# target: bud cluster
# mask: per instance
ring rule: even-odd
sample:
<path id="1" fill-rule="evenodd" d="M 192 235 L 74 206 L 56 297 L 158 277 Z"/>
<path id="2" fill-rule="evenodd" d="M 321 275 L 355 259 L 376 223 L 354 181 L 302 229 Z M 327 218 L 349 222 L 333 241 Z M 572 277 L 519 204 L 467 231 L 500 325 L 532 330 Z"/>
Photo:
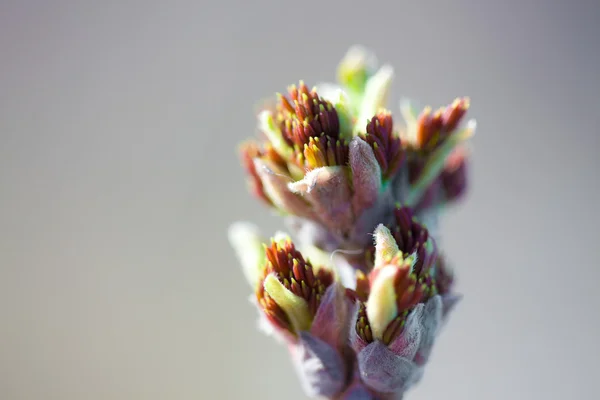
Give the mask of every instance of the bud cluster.
<path id="1" fill-rule="evenodd" d="M 253 194 L 269 207 L 283 214 L 297 240 L 280 233 L 267 242 L 252 225 L 237 223 L 230 230 L 230 238 L 254 292 L 253 300 L 259 311 L 263 327 L 287 344 L 307 395 L 332 399 L 398 399 L 419 380 L 441 326 L 459 297 L 453 291 L 453 273 L 436 245 L 435 228 L 440 210 L 460 197 L 466 190 L 466 140 L 474 134 L 475 122 L 461 123 L 469 106 L 469 98 L 460 98 L 434 112 L 429 106 L 418 113 L 406 100 L 399 107 L 405 124 L 395 122 L 386 104 L 393 73 L 390 66 L 377 67 L 374 57 L 363 49 L 352 48 L 338 67 L 338 85 L 324 84 L 311 89 L 303 82 L 289 87 L 287 96 L 278 93 L 276 104 L 258 114 L 262 140 L 245 142 L 241 148 L 241 158 Z"/>

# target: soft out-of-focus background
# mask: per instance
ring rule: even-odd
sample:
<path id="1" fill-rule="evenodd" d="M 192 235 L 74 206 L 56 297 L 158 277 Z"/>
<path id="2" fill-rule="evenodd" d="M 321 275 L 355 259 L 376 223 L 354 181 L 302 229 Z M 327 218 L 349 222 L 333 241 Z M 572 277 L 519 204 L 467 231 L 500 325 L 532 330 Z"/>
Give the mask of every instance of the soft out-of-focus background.
<path id="1" fill-rule="evenodd" d="M 592 1 L 395 1 L 391 2 L 143 1 L 4 1 L 0 4 L 0 398 L 8 400 L 229 399 L 303 399 L 284 349 L 255 330 L 256 312 L 247 302 L 250 290 L 225 239 L 228 225 L 237 219 L 253 219 L 267 234 L 281 227 L 281 222 L 247 194 L 235 151 L 238 142 L 255 134 L 255 102 L 301 78 L 310 83 L 332 79 L 337 63 L 350 45 L 361 42 L 396 67 L 392 110 L 402 94 L 439 107 L 458 95 L 469 95 L 480 128 L 473 144 L 472 190 L 466 202 L 449 213 L 444 221 L 445 249 L 459 270 L 459 288 L 466 296 L 439 341 L 424 380 L 410 399 L 537 399 L 594 398 L 597 386 L 600 329 L 598 247 L 600 148 L 598 122 L 600 7 Z"/>

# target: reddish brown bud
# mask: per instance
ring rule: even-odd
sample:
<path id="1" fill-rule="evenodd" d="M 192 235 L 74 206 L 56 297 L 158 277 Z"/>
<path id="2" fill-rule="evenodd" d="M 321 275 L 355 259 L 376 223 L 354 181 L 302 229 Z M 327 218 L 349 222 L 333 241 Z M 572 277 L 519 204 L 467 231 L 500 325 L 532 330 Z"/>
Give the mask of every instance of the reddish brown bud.
<path id="1" fill-rule="evenodd" d="M 393 121 L 390 111 L 382 111 L 373 117 L 366 126 L 366 134 L 360 135 L 372 148 L 376 158 L 380 166 L 383 180 L 387 180 L 394 176 L 404 160 L 404 154 L 402 149 L 400 137 L 393 132 Z"/>
<path id="2" fill-rule="evenodd" d="M 331 272 L 323 268 L 316 270 L 302 255 L 295 247 L 291 241 L 277 242 L 273 240 L 270 246 L 265 249 L 267 262 L 261 282 L 270 274 L 274 274 L 287 290 L 306 301 L 311 318 L 315 316 L 325 290 L 335 281 Z M 259 283 L 256 294 L 259 304 L 271 322 L 291 333 L 295 333 L 290 320 L 286 313 L 266 292 L 263 285 Z"/>
<path id="3" fill-rule="evenodd" d="M 466 113 L 470 105 L 470 99 L 466 97 L 455 99 L 451 105 L 447 106 L 443 113 L 442 118 L 444 129 L 445 131 L 450 132 L 454 130 L 458 125 Z"/>
<path id="4" fill-rule="evenodd" d="M 421 113 L 418 118 L 417 123 L 416 140 L 416 144 L 418 148 L 423 148 L 430 143 L 435 133 L 435 126 L 441 125 L 440 121 L 434 121 L 434 117 L 432 115 L 432 110 L 430 107 L 426 107 Z"/>
<path id="5" fill-rule="evenodd" d="M 455 130 L 468 110 L 470 102 L 468 98 L 456 98 L 453 103 L 445 107 L 441 107 L 434 113 L 430 107 L 426 107 L 419 116 L 417 120 L 416 135 L 416 144 L 417 149 L 430 151 L 434 149 L 451 133 Z"/>
<path id="6" fill-rule="evenodd" d="M 395 221 L 395 226 L 391 231 L 401 252 L 406 256 L 416 253 L 417 261 L 413 267 L 414 273 L 419 274 L 430 268 L 436 256 L 434 243 L 426 228 L 415 220 L 412 210 L 407 207 L 398 206 L 394 211 Z"/>
<path id="7" fill-rule="evenodd" d="M 410 264 L 399 255 L 392 259 L 388 268 L 396 268 L 392 282 L 395 294 L 395 301 L 396 317 L 390 321 L 380 338 L 384 344 L 388 345 L 402 332 L 405 325 L 407 317 L 415 306 L 420 303 L 425 303 L 434 296 L 437 292 L 434 280 L 428 272 L 419 276 L 412 270 Z M 355 328 L 358 335 L 367 343 L 373 342 L 373 335 L 367 313 L 365 303 L 361 301 Z M 371 271 L 369 278 L 372 284 L 381 272 L 381 269 Z"/>
<path id="8" fill-rule="evenodd" d="M 418 284 L 418 278 L 417 274 L 411 271 L 411 267 L 407 263 L 403 262 L 403 257 L 398 254 L 389 264 L 398 266 L 397 272 L 394 279 L 394 285 L 396 296 L 396 306 L 399 313 L 411 309 L 421 301 L 425 289 Z"/>
<path id="9" fill-rule="evenodd" d="M 398 315 L 388 326 L 385 331 L 383 335 L 382 340 L 384 344 L 389 345 L 402 331 L 406 323 L 406 319 L 410 311 L 405 310 Z"/>
<path id="10" fill-rule="evenodd" d="M 278 119 L 283 134 L 290 142 L 301 148 L 307 143 L 310 137 L 323 135 L 337 139 L 339 138 L 339 121 L 337 113 L 335 109 L 331 103 L 320 98 L 315 89 L 311 90 L 302 82 L 297 86 L 293 85 L 288 90 L 291 100 L 282 95 L 279 95 L 279 103 L 277 107 L 278 115 Z"/>
<path id="11" fill-rule="evenodd" d="M 308 143 L 304 145 L 303 156 L 304 154 L 304 165 L 313 170 L 320 167 L 330 166 L 345 165 L 348 161 L 349 148 L 344 141 L 323 135 L 319 137 L 310 137 Z"/>

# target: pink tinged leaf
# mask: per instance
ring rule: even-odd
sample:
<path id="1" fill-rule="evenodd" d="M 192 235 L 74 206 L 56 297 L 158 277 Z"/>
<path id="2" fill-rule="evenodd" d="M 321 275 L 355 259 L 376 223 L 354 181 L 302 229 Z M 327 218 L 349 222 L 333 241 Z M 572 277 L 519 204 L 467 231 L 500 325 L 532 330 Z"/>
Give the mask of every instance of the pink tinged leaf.
<path id="1" fill-rule="evenodd" d="M 302 180 L 288 184 L 290 191 L 303 196 L 303 198 L 311 204 L 320 221 L 329 228 L 334 231 L 340 231 L 344 232 L 348 230 L 352 227 L 354 219 L 350 203 L 351 193 L 350 185 L 347 175 L 347 171 L 345 167 L 335 166 L 337 167 L 322 167 L 309 171 Z"/>
<path id="2" fill-rule="evenodd" d="M 392 352 L 398 356 L 412 360 L 416 354 L 420 344 L 422 334 L 421 321 L 424 305 L 419 303 L 411 312 L 407 318 L 405 325 L 402 331 L 388 346 Z"/>
<path id="3" fill-rule="evenodd" d="M 362 381 L 373 390 L 384 393 L 402 393 L 409 387 L 413 380 L 413 375 L 417 371 L 417 366 L 411 360 L 395 355 L 382 341 L 375 341 L 363 349 L 357 356 L 359 370 Z"/>
<path id="4" fill-rule="evenodd" d="M 376 158 L 371 147 L 365 141 L 358 137 L 356 137 L 350 142 L 349 161 L 352 172 L 352 178 L 354 193 L 352 204 L 354 212 L 357 216 L 361 214 L 363 210 L 370 208 L 376 203 L 382 184 L 381 170 Z"/>
<path id="5" fill-rule="evenodd" d="M 420 323 L 422 331 L 420 344 L 417 352 L 415 356 L 414 361 L 420 366 L 424 365 L 428 360 L 436 337 L 442 322 L 442 312 L 443 304 L 441 295 L 436 295 L 426 303 L 422 313 Z"/>
<path id="6" fill-rule="evenodd" d="M 346 342 L 348 331 L 348 318 L 350 311 L 350 305 L 344 294 L 346 290 L 338 283 L 334 283 L 326 289 L 312 324 L 310 331 L 312 335 L 322 340 L 335 348 L 341 348 Z"/>
<path id="7" fill-rule="evenodd" d="M 306 395 L 312 398 L 320 396 L 330 398 L 340 393 L 345 385 L 346 375 L 346 370 L 342 357 L 335 349 L 325 342 L 317 338 L 308 332 L 300 332 L 298 343 L 291 347 L 292 357 L 298 373 L 301 383 Z"/>
<path id="8" fill-rule="evenodd" d="M 307 218 L 315 218 L 314 214 L 305 200 L 290 191 L 287 186 L 292 179 L 284 175 L 279 172 L 276 167 L 267 161 L 259 159 L 254 159 L 254 165 L 263 185 L 265 192 L 274 204 L 283 211 L 288 213 Z"/>

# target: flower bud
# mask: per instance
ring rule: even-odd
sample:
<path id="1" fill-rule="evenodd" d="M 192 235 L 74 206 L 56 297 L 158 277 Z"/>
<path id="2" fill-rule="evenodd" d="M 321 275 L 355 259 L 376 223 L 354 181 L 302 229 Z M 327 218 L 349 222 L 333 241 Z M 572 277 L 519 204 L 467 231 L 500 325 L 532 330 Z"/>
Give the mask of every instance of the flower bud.
<path id="1" fill-rule="evenodd" d="M 404 160 L 404 155 L 399 135 L 393 132 L 393 121 L 390 111 L 384 110 L 377 114 L 367 123 L 366 134 L 360 135 L 372 148 L 382 173 L 382 177 L 383 181 L 387 181 L 395 175 Z"/>
<path id="2" fill-rule="evenodd" d="M 286 137 L 288 141 L 296 145 L 300 146 L 308 141 L 309 137 L 315 137 L 322 133 L 326 136 L 335 138 L 339 137 L 339 123 L 336 110 L 330 102 L 320 98 L 315 89 L 309 90 L 304 82 L 300 82 L 299 86 L 293 85 L 289 87 L 288 91 L 291 101 L 281 94 L 278 95 L 279 99 L 279 103 L 277 107 L 278 114 L 277 118 L 280 124 L 282 134 Z"/>
<path id="3" fill-rule="evenodd" d="M 305 392 L 310 397 L 333 397 L 343 390 L 346 380 L 346 366 L 342 356 L 348 329 L 347 319 L 349 305 L 343 294 L 343 289 L 339 284 L 334 282 L 333 274 L 327 269 L 313 267 L 309 260 L 305 259 L 288 238 L 282 238 L 278 241 L 272 240 L 271 245 L 265 246 L 266 266 L 256 291 L 259 306 L 267 319 L 287 340 L 292 358 Z"/>
<path id="4" fill-rule="evenodd" d="M 433 241 L 428 235 L 426 229 L 413 220 L 409 209 L 397 208 L 397 222 L 393 233 L 381 224 L 375 231 L 375 256 L 374 269 L 369 275 L 369 291 L 367 301 L 360 303 L 356 320 L 356 332 L 365 344 L 378 340 L 387 345 L 391 344 L 403 330 L 411 312 L 419 303 L 425 303 L 437 294 L 437 287 L 434 277 L 435 273 L 433 266 L 436 259 Z"/>
<path id="5" fill-rule="evenodd" d="M 310 169 L 326 166 L 345 165 L 348 157 L 348 151 L 346 139 L 341 136 L 338 112 L 331 102 L 320 97 L 315 88 L 311 90 L 301 81 L 299 86 L 291 85 L 288 91 L 290 99 L 278 93 L 279 102 L 277 106 L 277 122 L 281 136 L 286 143 L 294 149 L 293 161 L 299 166 Z M 343 124 L 347 124 L 347 115 L 344 114 Z"/>
<path id="6" fill-rule="evenodd" d="M 434 281 L 429 273 L 419 275 L 413 272 L 413 260 L 398 257 L 389 264 L 373 272 L 369 296 L 365 308 L 366 314 L 374 340 L 379 340 L 388 345 L 397 337 L 406 322 L 406 318 L 413 307 L 421 302 L 425 302 L 436 293 Z"/>
<path id="7" fill-rule="evenodd" d="M 266 267 L 257 287 L 256 294 L 259 305 L 272 323 L 278 327 L 294 335 L 301 331 L 309 330 L 326 289 L 333 283 L 333 276 L 329 270 L 314 268 L 310 262 L 306 260 L 289 239 L 278 241 L 273 240 L 270 246 L 265 248 L 266 260 Z"/>
<path id="8" fill-rule="evenodd" d="M 420 274 L 424 272 L 430 271 L 437 258 L 437 252 L 434 240 L 430 235 L 428 229 L 417 221 L 411 209 L 397 205 L 394 211 L 394 216 L 395 222 L 391 232 L 400 251 L 405 257 L 414 256 L 415 258 L 413 269 L 416 274 Z"/>
<path id="9" fill-rule="evenodd" d="M 455 99 L 451 105 L 433 111 L 431 107 L 426 107 L 417 118 L 412 144 L 416 149 L 430 151 L 435 148 L 451 134 L 457 127 L 466 113 L 470 105 L 470 99 L 465 97 Z"/>
<path id="10" fill-rule="evenodd" d="M 466 186 L 466 153 L 464 143 L 475 131 L 475 121 L 462 122 L 469 107 L 469 98 L 458 98 L 450 105 L 437 109 L 426 107 L 421 112 L 406 101 L 400 105 L 407 129 L 395 132 L 392 114 L 384 108 L 393 76 L 392 67 L 385 65 L 378 69 L 374 59 L 363 49 L 353 48 L 337 69 L 341 86 L 324 84 L 310 90 L 303 82 L 291 86 L 258 115 L 259 129 L 264 139 L 262 143 L 245 143 L 240 152 L 254 195 L 283 214 L 302 247 L 303 255 L 286 234 L 277 233 L 268 245 L 264 245 L 256 228 L 246 224 L 232 225 L 229 235 L 247 278 L 254 288 L 254 302 L 260 311 L 262 326 L 287 345 L 307 396 L 343 400 L 402 398 L 405 391 L 420 379 L 440 329 L 461 297 L 453 292 L 454 276 L 445 259 L 439 255 L 434 237 L 441 207 L 462 195 Z"/>
<path id="11" fill-rule="evenodd" d="M 406 204 L 413 206 L 422 200 L 423 195 L 440 176 L 445 167 L 448 156 L 453 152 L 455 148 L 463 143 L 475 134 L 476 124 L 475 120 L 471 120 L 464 129 L 454 131 L 445 136 L 441 142 L 437 143 L 433 150 L 426 156 L 424 164 L 418 175 L 411 186 L 407 196 L 404 200 Z"/>

